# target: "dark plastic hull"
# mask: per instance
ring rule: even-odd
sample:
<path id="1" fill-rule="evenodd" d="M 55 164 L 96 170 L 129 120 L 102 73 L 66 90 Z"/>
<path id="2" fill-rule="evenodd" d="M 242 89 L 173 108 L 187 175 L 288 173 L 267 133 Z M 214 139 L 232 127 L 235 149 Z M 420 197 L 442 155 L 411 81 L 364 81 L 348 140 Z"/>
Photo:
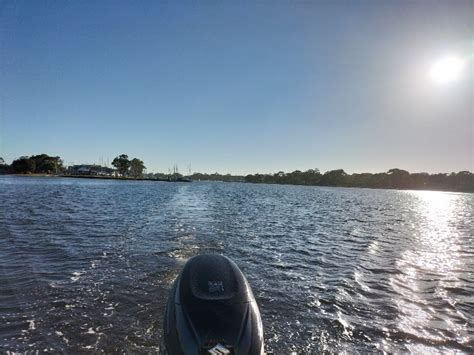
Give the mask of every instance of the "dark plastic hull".
<path id="1" fill-rule="evenodd" d="M 162 354 L 178 355 L 183 354 L 229 354 L 233 355 L 254 354 L 258 355 L 263 354 L 264 346 L 262 324 L 259 310 L 250 286 L 243 274 L 234 262 L 223 256 L 211 254 L 205 254 L 194 257 L 187 262 L 181 273 L 175 281 L 170 292 L 164 319 L 162 346 Z"/>

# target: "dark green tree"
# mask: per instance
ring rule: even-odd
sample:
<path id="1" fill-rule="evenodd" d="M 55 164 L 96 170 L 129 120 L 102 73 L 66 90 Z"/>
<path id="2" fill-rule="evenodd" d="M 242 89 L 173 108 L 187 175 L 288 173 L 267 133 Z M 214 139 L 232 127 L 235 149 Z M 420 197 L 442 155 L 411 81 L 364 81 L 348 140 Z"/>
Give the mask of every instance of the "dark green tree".
<path id="1" fill-rule="evenodd" d="M 450 188 L 451 189 L 455 191 L 459 191 L 474 192 L 474 174 L 468 171 L 461 171 L 456 174 L 457 173 L 453 173 L 448 176 Z"/>
<path id="2" fill-rule="evenodd" d="M 58 173 L 64 170 L 63 163 L 60 157 L 58 156 L 53 157 L 46 154 L 42 154 L 38 155 L 34 155 L 29 158 L 35 161 L 35 173 L 42 173 L 49 174 Z"/>
<path id="3" fill-rule="evenodd" d="M 322 177 L 321 180 L 321 184 L 327 186 L 346 186 L 346 181 L 347 173 L 342 169 L 336 169 L 338 170 L 333 170 L 325 172 Z"/>
<path id="4" fill-rule="evenodd" d="M 146 168 L 143 161 L 139 159 L 135 158 L 130 161 L 130 176 L 134 177 L 135 178 L 142 178 L 143 176 L 143 172 Z"/>
<path id="5" fill-rule="evenodd" d="M 8 164 L 7 165 L 2 157 L 0 157 L 0 174 L 6 174 L 8 172 L 9 168 L 10 168 Z"/>
<path id="6" fill-rule="evenodd" d="M 34 173 L 35 171 L 36 165 L 34 160 L 26 156 L 22 156 L 12 162 L 11 167 L 13 173 L 22 174 L 30 173 Z"/>
<path id="7" fill-rule="evenodd" d="M 394 169 L 390 169 L 387 173 L 389 182 L 389 187 L 394 188 L 398 188 L 402 189 L 411 187 L 411 183 L 410 174 L 409 172 L 401 169 L 396 168 L 392 168 Z"/>
<path id="8" fill-rule="evenodd" d="M 117 169 L 118 173 L 122 175 L 122 176 L 126 176 L 128 173 L 130 166 L 130 162 L 128 158 L 128 155 L 124 154 L 121 154 L 121 155 L 117 157 L 112 161 L 112 165 Z"/>
<path id="9" fill-rule="evenodd" d="M 50 174 L 62 172 L 64 169 L 62 159 L 58 156 L 52 157 L 45 154 L 41 154 L 39 155 L 34 155 L 30 157 L 23 156 L 16 160 L 12 163 L 11 168 L 12 172 L 17 173 L 37 173 Z"/>

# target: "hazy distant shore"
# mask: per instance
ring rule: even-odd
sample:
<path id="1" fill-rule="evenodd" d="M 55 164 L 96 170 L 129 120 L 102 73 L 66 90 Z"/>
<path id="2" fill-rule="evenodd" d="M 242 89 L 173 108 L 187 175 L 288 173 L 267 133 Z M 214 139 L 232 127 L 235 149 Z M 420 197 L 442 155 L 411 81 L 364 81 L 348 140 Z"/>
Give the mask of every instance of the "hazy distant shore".
<path id="1" fill-rule="evenodd" d="M 260 174 L 236 175 L 215 173 L 211 174 L 195 172 L 191 173 L 190 168 L 188 175 L 179 174 L 177 164 L 167 173 L 147 173 L 144 162 L 137 158 L 129 159 L 127 154 L 118 155 L 112 162 L 112 167 L 95 164 L 85 164 L 64 166 L 61 157 L 44 154 L 28 156 L 23 156 L 15 160 L 9 165 L 0 157 L 0 174 L 23 174 L 31 176 L 62 176 L 70 178 L 104 179 L 111 180 L 158 181 L 183 182 L 200 181 L 215 181 L 294 185 L 341 187 L 376 188 L 381 189 L 420 190 L 463 192 L 474 193 L 474 174 L 469 171 L 430 174 L 425 172 L 413 173 L 397 168 L 390 169 L 386 172 L 374 173 L 358 173 L 348 174 L 342 169 L 329 170 L 323 173 L 318 168 L 310 169 L 305 171 L 297 170 L 290 172 L 281 171 L 270 174 Z"/>
<path id="2" fill-rule="evenodd" d="M 431 175 L 425 174 L 404 174 L 404 180 L 398 176 L 398 181 L 395 179 L 382 181 L 387 185 L 383 186 L 379 180 L 377 187 L 373 180 L 371 184 L 368 180 L 363 184 L 358 180 L 358 176 L 368 174 L 361 174 L 343 175 L 343 179 L 336 180 L 324 179 L 318 181 L 302 180 L 304 179 L 297 180 L 287 177 L 287 175 L 299 176 L 294 172 L 289 174 L 285 174 L 286 180 L 283 175 L 271 174 L 259 174 L 243 176 L 235 176 L 228 174 L 224 175 L 216 174 L 206 174 L 196 173 L 189 176 L 190 180 L 176 180 L 165 178 L 142 177 L 140 178 L 121 176 L 72 175 L 34 173 L 26 174 L 3 174 L 9 176 L 36 177 L 47 177 L 58 178 L 56 177 L 87 179 L 105 180 L 138 181 L 175 182 L 202 181 L 237 182 L 246 183 L 288 185 L 331 187 L 362 188 L 381 189 L 417 190 L 474 193 L 474 174 L 467 172 Z M 440 181 L 436 187 L 433 183 L 425 183 L 422 185 L 415 185 L 416 181 L 410 181 L 410 176 L 416 177 L 419 175 L 428 178 L 434 178 L 440 180 L 440 177 L 452 184 L 440 187 Z M 386 177 L 391 175 L 384 173 L 379 174 L 370 174 L 370 176 L 378 176 Z M 306 172 L 300 172 L 300 176 L 308 173 Z"/>

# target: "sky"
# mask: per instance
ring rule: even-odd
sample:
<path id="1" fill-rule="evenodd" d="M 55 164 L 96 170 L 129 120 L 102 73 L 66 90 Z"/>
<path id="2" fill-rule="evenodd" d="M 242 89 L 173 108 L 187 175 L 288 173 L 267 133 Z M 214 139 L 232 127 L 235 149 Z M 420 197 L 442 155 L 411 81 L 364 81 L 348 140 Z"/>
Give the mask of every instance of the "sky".
<path id="1" fill-rule="evenodd" d="M 61 157 L 66 165 L 85 163 L 106 163 L 123 153 L 143 160 L 149 172 L 166 172 L 176 164 L 182 172 L 195 171 L 239 174 L 318 169 L 324 171 L 341 168 L 348 172 L 382 172 L 395 167 L 413 172 L 448 172 L 474 169 L 474 1 L 257 1 L 32 1 L 0 1 L 0 155 L 9 163 L 20 156 L 44 153 Z M 433 63 L 447 54 L 462 58 L 466 64 L 458 80 L 445 84 L 433 82 L 428 75 Z"/>

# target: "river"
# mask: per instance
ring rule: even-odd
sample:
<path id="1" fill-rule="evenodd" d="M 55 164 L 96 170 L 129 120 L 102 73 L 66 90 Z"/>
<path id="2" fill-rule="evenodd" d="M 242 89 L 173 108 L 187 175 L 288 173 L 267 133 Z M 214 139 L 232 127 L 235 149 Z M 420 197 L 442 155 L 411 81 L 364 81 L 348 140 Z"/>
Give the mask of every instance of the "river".
<path id="1" fill-rule="evenodd" d="M 179 183 L 0 176 L 0 351 L 97 352 L 135 352 L 158 351 L 164 309 L 171 284 L 188 258 L 203 252 L 221 253 L 233 259 L 246 275 L 253 289 L 262 314 L 266 343 L 276 354 L 332 352 L 471 352 L 474 346 L 474 195 L 458 193 L 314 187 L 212 182 Z"/>

